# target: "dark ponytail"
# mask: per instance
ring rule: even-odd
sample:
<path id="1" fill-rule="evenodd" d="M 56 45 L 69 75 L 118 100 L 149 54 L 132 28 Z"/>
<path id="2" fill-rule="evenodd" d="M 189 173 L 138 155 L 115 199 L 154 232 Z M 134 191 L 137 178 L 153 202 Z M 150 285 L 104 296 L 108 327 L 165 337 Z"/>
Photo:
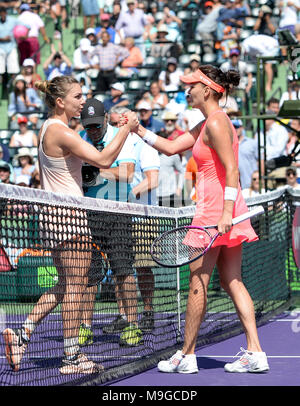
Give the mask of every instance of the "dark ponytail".
<path id="1" fill-rule="evenodd" d="M 233 89 L 239 85 L 240 80 L 240 76 L 239 72 L 234 70 L 230 70 L 226 72 L 224 72 L 220 69 L 211 65 L 201 65 L 199 68 L 202 72 L 216 83 L 222 86 L 226 91 L 226 95 L 228 95 Z M 221 93 L 217 93 L 216 91 L 216 94 L 219 99 L 221 98 L 223 94 Z"/>

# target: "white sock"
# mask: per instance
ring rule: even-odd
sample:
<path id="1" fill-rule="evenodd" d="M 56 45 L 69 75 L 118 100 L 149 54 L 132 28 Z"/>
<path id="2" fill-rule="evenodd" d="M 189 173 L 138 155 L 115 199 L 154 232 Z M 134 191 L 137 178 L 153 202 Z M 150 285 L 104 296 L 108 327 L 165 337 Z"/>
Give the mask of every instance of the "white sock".
<path id="1" fill-rule="evenodd" d="M 29 338 L 27 334 L 27 332 L 29 332 L 31 336 L 35 329 L 38 323 L 34 322 L 28 318 L 27 318 L 24 323 L 22 327 L 23 329 L 23 334 L 25 339 L 28 340 L 29 340 Z"/>
<path id="2" fill-rule="evenodd" d="M 78 337 L 74 337 L 72 338 L 64 339 L 64 351 L 67 357 L 70 358 L 77 354 L 79 352 L 79 348 Z"/>

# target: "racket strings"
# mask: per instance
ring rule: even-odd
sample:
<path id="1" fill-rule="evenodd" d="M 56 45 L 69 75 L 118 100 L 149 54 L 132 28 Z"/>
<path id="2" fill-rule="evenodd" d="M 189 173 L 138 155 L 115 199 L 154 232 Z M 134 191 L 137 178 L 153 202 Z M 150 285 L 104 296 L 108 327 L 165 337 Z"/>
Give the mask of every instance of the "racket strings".
<path id="1" fill-rule="evenodd" d="M 159 262 L 169 266 L 182 265 L 191 261 L 191 259 L 199 257 L 204 254 L 210 245 L 213 237 L 211 235 L 207 230 L 200 228 L 185 227 L 168 232 L 160 237 L 153 246 L 153 255 Z"/>

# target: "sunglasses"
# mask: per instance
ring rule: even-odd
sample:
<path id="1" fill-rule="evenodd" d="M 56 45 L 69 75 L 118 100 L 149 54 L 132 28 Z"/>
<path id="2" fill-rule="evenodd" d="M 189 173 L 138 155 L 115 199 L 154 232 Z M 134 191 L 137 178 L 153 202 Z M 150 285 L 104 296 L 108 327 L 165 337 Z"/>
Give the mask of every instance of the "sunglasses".
<path id="1" fill-rule="evenodd" d="M 254 181 L 258 180 L 258 177 L 253 177 L 252 180 Z"/>
<path id="2" fill-rule="evenodd" d="M 99 129 L 103 127 L 102 126 L 101 124 L 97 125 L 90 125 L 85 127 L 85 130 Z"/>
<path id="3" fill-rule="evenodd" d="M 287 176 L 289 177 L 293 176 L 291 177 L 297 176 L 292 172 L 288 173 L 287 172 Z"/>

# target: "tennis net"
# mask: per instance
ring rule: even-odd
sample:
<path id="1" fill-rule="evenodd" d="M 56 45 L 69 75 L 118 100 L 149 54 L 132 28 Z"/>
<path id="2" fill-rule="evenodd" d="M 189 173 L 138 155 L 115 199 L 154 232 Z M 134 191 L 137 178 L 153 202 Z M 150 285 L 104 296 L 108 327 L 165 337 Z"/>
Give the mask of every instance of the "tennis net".
<path id="1" fill-rule="evenodd" d="M 19 385 L 33 386 L 60 385 L 99 385 L 137 373 L 156 365 L 158 361 L 167 357 L 183 344 L 185 312 L 189 283 L 189 271 L 187 266 L 179 269 L 158 267 L 152 260 L 149 254 L 151 243 L 156 236 L 165 231 L 191 222 L 196 207 L 171 208 L 137 205 L 104 200 L 61 195 L 40 190 L 0 184 L 1 245 L 0 260 L 0 386 Z M 244 245 L 242 271 L 244 282 L 254 302 L 258 326 L 267 321 L 274 315 L 290 306 L 292 295 L 291 285 L 298 282 L 299 273 L 293 259 L 292 248 L 292 219 L 296 206 L 300 201 L 300 193 L 283 189 L 246 200 L 250 209 L 259 204 L 265 208 L 265 214 L 251 221 L 260 238 L 257 242 Z M 199 333 L 197 345 L 202 346 L 224 339 L 242 332 L 233 304 L 220 285 L 218 274 L 215 268 L 209 286 L 207 312 Z M 73 314 L 77 314 L 77 325 L 90 319 L 91 331 L 82 326 L 83 330 L 78 332 L 82 349 L 89 359 L 104 366 L 104 370 L 98 374 L 60 374 L 64 348 L 64 333 L 69 325 L 62 317 L 67 311 L 71 312 L 68 319 L 71 326 Z M 25 351 L 18 372 L 13 371 L 6 360 L 3 333 L 6 329 L 19 329 L 31 313 L 38 321 Z M 70 304 L 72 300 L 75 309 L 77 295 L 82 295 L 81 312 L 76 313 Z M 119 317 L 121 311 L 120 302 L 125 308 L 127 322 Z M 71 278 L 71 289 L 64 276 L 66 272 Z M 42 305 L 37 306 L 41 297 L 45 298 Z M 123 325 L 116 328 L 116 320 Z M 71 290 L 73 295 L 65 295 Z"/>

